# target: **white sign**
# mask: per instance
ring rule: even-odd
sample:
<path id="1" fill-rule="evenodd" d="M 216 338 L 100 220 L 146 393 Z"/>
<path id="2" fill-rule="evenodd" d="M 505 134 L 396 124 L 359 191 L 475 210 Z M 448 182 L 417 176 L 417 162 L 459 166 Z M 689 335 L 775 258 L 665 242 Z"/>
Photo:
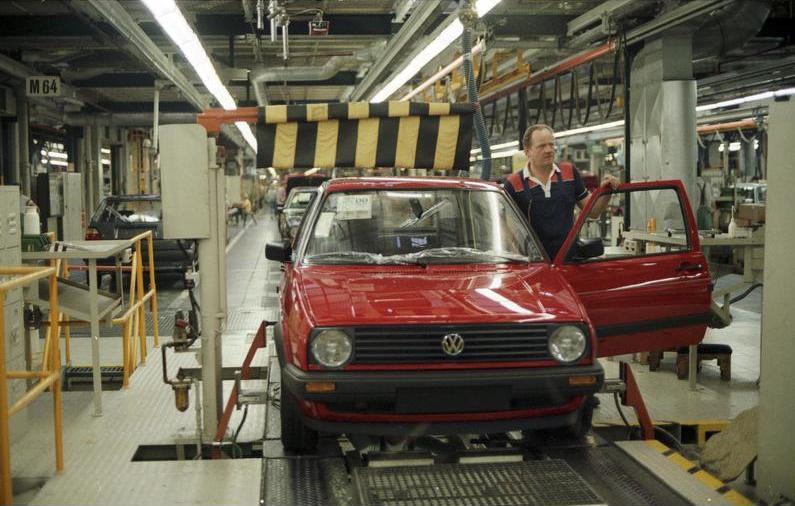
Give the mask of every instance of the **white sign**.
<path id="1" fill-rule="evenodd" d="M 61 84 L 60 77 L 56 76 L 34 76 L 26 78 L 26 96 L 31 97 L 54 97 L 61 96 Z"/>
<path id="2" fill-rule="evenodd" d="M 372 194 L 353 194 L 340 196 L 337 203 L 337 220 L 372 219 Z"/>

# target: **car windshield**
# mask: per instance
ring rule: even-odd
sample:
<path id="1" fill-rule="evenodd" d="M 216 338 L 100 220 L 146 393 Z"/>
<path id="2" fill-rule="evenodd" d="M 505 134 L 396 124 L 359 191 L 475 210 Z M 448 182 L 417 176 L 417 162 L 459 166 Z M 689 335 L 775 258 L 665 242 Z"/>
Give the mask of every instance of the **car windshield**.
<path id="1" fill-rule="evenodd" d="M 541 261 L 543 257 L 527 226 L 503 193 L 493 190 L 421 189 L 423 190 L 338 192 L 328 194 L 316 217 L 305 251 L 304 260 L 312 264 L 426 264 L 493 263 Z"/>
<path id="2" fill-rule="evenodd" d="M 132 223 L 156 223 L 160 221 L 161 217 L 161 201 L 157 200 L 128 200 L 106 199 L 97 210 L 93 219 L 96 221 L 118 221 Z"/>
<path id="3" fill-rule="evenodd" d="M 294 209 L 298 210 L 302 209 L 306 209 L 311 202 L 312 198 L 315 193 L 315 189 L 310 191 L 306 191 L 296 192 L 292 193 L 288 200 L 286 204 L 285 209 Z"/>

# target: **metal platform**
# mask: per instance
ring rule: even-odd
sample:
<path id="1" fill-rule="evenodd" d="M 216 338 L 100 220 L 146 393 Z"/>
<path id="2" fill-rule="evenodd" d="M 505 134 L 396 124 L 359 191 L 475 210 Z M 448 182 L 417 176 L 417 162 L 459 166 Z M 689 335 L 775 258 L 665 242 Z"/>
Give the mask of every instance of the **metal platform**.
<path id="1" fill-rule="evenodd" d="M 602 504 L 620 506 L 664 505 L 669 506 L 702 505 L 751 505 L 749 501 L 678 454 L 656 441 L 611 441 L 606 430 L 603 438 L 598 428 L 585 440 L 561 440 L 543 433 L 525 439 L 518 433 L 484 436 L 468 435 L 451 442 L 439 441 L 436 447 L 418 439 L 415 448 L 396 452 L 380 451 L 376 446 L 356 449 L 346 438 L 321 437 L 318 454 L 309 456 L 285 455 L 279 439 L 278 408 L 269 406 L 265 415 L 261 492 L 261 503 L 266 505 L 393 506 L 529 506 L 544 505 L 557 506 Z M 270 362 L 271 374 L 268 389 L 278 388 L 278 364 L 272 355 Z"/>

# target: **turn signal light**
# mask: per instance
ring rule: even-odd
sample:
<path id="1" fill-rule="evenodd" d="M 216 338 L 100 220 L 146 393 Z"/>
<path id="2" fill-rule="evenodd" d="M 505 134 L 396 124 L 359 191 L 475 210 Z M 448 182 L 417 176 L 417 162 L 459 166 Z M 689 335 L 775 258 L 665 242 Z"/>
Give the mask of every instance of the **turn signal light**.
<path id="1" fill-rule="evenodd" d="M 325 382 L 317 382 L 313 383 L 307 383 L 305 386 L 305 391 L 308 393 L 326 393 L 333 392 L 337 389 L 335 383 Z"/>
<path id="2" fill-rule="evenodd" d="M 588 376 L 573 376 L 568 378 L 568 382 L 570 386 L 588 386 L 596 384 L 597 380 L 596 376 L 590 375 Z"/>

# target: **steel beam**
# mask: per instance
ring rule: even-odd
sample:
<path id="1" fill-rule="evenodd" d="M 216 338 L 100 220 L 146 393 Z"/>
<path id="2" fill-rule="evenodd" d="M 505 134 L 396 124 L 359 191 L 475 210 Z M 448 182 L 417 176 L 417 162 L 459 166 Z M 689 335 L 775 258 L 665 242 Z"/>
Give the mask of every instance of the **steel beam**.
<path id="1" fill-rule="evenodd" d="M 378 82 L 381 77 L 398 57 L 404 55 L 407 45 L 415 40 L 414 37 L 439 11 L 441 0 L 427 0 L 420 3 L 412 13 L 397 34 L 390 39 L 381 58 L 371 67 L 360 84 L 356 86 L 350 96 L 351 100 L 361 100 Z"/>
<path id="2" fill-rule="evenodd" d="M 84 11 L 88 4 L 92 7 L 109 22 L 118 33 L 125 39 L 129 41 L 137 48 L 146 64 L 164 78 L 174 83 L 188 101 L 200 110 L 208 108 L 208 102 L 192 84 L 182 72 L 174 65 L 149 37 L 117 0 L 88 0 L 87 3 L 75 2 L 75 7 Z"/>

